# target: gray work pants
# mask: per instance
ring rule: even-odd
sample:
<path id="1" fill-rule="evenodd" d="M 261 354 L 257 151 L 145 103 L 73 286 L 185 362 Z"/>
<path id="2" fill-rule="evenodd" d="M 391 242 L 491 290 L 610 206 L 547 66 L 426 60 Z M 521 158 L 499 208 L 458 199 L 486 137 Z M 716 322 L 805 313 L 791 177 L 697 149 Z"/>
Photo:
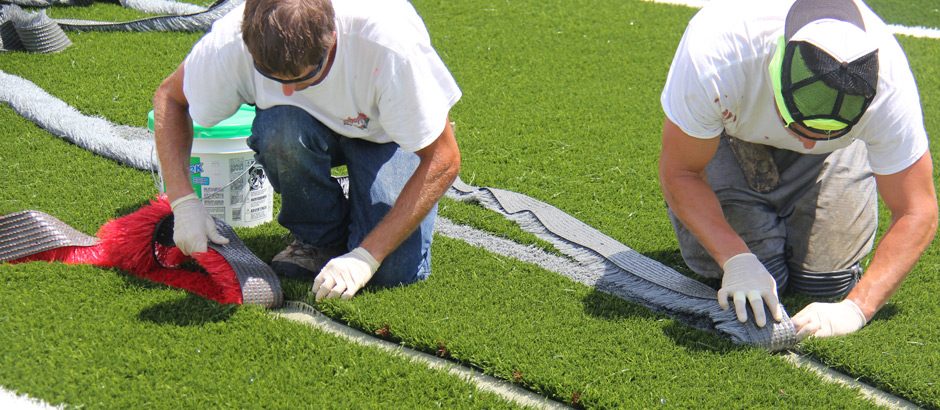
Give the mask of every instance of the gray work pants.
<path id="1" fill-rule="evenodd" d="M 875 181 L 867 160 L 867 149 L 862 141 L 857 141 L 847 147 L 828 154 L 812 155 L 768 147 L 779 171 L 780 184 L 768 193 L 757 192 L 749 187 L 741 168 L 730 148 L 727 136 L 723 136 L 716 154 L 706 169 L 707 180 L 719 199 L 725 218 L 774 277 L 780 294 L 787 289 L 817 297 L 832 298 L 843 296 L 855 285 L 861 273 L 859 261 L 872 250 L 877 224 L 877 202 Z M 701 276 L 719 279 L 724 272 L 696 239 L 669 210 L 669 215 L 678 239 L 682 256 L 689 267 Z"/>

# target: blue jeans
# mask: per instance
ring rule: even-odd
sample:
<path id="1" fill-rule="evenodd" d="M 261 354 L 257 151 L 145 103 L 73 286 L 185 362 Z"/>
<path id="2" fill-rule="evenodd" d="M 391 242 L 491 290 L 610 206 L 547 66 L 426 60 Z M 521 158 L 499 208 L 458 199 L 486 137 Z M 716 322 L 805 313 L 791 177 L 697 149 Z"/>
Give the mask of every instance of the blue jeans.
<path id="1" fill-rule="evenodd" d="M 313 246 L 356 248 L 389 211 L 420 161 L 416 154 L 404 151 L 395 143 L 380 144 L 342 136 L 333 131 L 302 109 L 291 106 L 276 106 L 268 109 L 257 109 L 248 146 L 255 151 L 255 158 L 263 167 L 275 191 L 281 195 L 281 209 L 277 220 L 298 239 Z M 428 278 L 430 271 L 430 248 L 437 209 L 436 205 L 419 226 L 395 251 L 385 258 L 370 284 L 389 286 L 411 283 Z M 331 175 L 331 168 L 346 164 L 349 177 L 349 193 L 347 199 L 341 187 Z"/>

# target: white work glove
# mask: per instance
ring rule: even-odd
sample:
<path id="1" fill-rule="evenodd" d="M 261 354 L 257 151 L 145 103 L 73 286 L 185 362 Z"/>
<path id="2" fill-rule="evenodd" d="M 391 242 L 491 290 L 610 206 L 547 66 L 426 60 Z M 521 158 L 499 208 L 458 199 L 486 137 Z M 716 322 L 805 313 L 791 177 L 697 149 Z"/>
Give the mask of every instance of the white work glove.
<path id="1" fill-rule="evenodd" d="M 324 298 L 335 298 L 350 299 L 370 280 L 378 268 L 380 264 L 368 251 L 361 247 L 357 247 L 348 253 L 334 258 L 328 262 L 314 280 L 312 291 L 316 293 L 316 301 L 318 302 Z"/>
<path id="2" fill-rule="evenodd" d="M 797 337 L 801 340 L 809 336 L 822 337 L 840 336 L 855 332 L 867 324 L 867 319 L 858 305 L 849 299 L 836 303 L 811 303 L 791 319 L 797 331 Z"/>
<path id="3" fill-rule="evenodd" d="M 219 233 L 213 220 L 196 194 L 192 193 L 175 200 L 171 203 L 171 209 L 174 215 L 174 230 L 173 239 L 177 247 L 186 255 L 207 251 L 207 241 L 223 245 L 229 243 L 228 239 Z"/>
<path id="4" fill-rule="evenodd" d="M 767 305 L 773 316 L 774 320 L 778 321 L 782 320 L 782 311 L 779 304 L 775 280 L 753 253 L 741 253 L 727 260 L 723 267 L 724 272 L 722 280 L 722 285 L 717 294 L 719 305 L 726 310 L 729 306 L 728 299 L 730 295 L 734 304 L 738 320 L 743 323 L 747 321 L 747 303 L 749 303 L 754 313 L 755 324 L 759 327 L 763 327 L 766 323 L 766 319 L 763 304 Z"/>

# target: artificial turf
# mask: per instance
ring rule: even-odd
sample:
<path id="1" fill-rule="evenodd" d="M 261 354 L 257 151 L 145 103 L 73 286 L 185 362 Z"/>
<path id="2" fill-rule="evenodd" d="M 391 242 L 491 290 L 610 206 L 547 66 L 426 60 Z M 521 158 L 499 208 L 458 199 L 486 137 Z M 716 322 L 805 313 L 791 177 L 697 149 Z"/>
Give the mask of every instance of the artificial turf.
<path id="1" fill-rule="evenodd" d="M 0 385 L 49 402 L 96 408 L 207 408 L 298 408 L 408 406 L 419 408 L 452 407 L 472 408 L 513 407 L 491 393 L 482 393 L 458 378 L 370 348 L 360 347 L 292 322 L 273 319 L 260 308 L 219 305 L 161 285 L 150 284 L 112 270 L 52 263 L 0 265 Z M 5 166 L 0 199 L 0 214 L 16 209 L 42 209 L 90 234 L 106 219 L 135 210 L 148 198 L 151 181 L 146 174 L 105 161 L 43 132 L 2 105 L 0 109 L 0 132 L 5 148 L 0 157 Z M 262 236 L 266 229 L 259 229 L 252 237 Z"/>
<path id="2" fill-rule="evenodd" d="M 462 179 L 471 184 L 517 190 L 556 206 L 647 255 L 681 269 L 681 263 L 657 184 L 656 163 L 662 114 L 657 101 L 674 49 L 693 9 L 630 1 L 505 2 L 496 0 L 455 2 L 414 1 L 427 24 L 435 45 L 465 93 L 452 113 L 463 155 Z M 325 312 L 369 332 L 378 331 L 397 341 L 459 360 L 559 399 L 588 407 L 717 406 L 752 407 L 868 407 L 849 390 L 833 387 L 759 350 L 742 348 L 529 265 L 490 254 L 453 239 L 437 237 L 433 250 L 435 271 L 429 281 L 411 287 L 366 292 L 352 301 L 320 304 Z M 353 348 L 312 331 L 267 325 L 259 309 L 212 306 L 179 292 L 137 282 L 110 271 L 59 265 L 0 266 L 1 301 L 31 300 L 29 309 L 0 305 L 0 325 L 17 333 L 0 331 L 1 384 L 50 401 L 108 407 L 138 404 L 160 391 L 151 385 L 162 377 L 191 384 L 181 405 L 216 404 L 224 378 L 195 381 L 167 370 L 137 379 L 121 373 L 148 372 L 141 359 L 121 350 L 126 346 L 158 349 L 167 343 L 171 352 L 196 344 L 234 345 L 257 332 L 290 343 L 296 338 L 333 340 L 336 355 L 353 369 L 369 351 Z M 130 212 L 156 192 L 150 175 L 108 162 L 46 134 L 5 107 L 0 107 L 0 214 L 29 208 L 46 211 L 90 234 L 107 219 Z M 0 54 L 0 70 L 25 77 L 84 112 L 119 123 L 143 127 L 153 89 L 176 66 L 200 34 L 140 33 L 69 33 L 75 44 L 58 55 Z M 855 336 L 804 343 L 801 348 L 828 364 L 927 407 L 939 408 L 940 327 L 925 318 L 936 317 L 940 255 L 934 246 L 880 315 Z M 940 90 L 936 40 L 901 38 L 920 86 L 928 132 L 936 135 Z M 441 215 L 525 242 L 538 242 L 486 211 L 445 200 Z M 240 355 L 218 351 L 219 365 L 185 355 L 173 356 L 154 365 L 201 375 L 205 366 L 236 378 Z M 266 261 L 286 242 L 285 231 L 273 223 L 238 231 L 250 248 Z M 405 405 L 432 406 L 407 388 L 366 372 L 361 377 L 381 387 L 383 398 L 353 397 L 367 406 L 401 395 Z M 446 402 L 489 407 L 489 401 L 461 401 L 464 390 L 446 383 L 435 387 Z M 380 357 L 374 366 L 420 380 L 423 371 Z M 73 356 L 103 357 L 111 349 L 130 362 L 76 360 Z M 176 325 L 157 329 L 141 314 L 153 311 Z M 125 19 L 119 8 L 97 4 L 88 10 L 102 10 L 113 20 Z M 47 333 L 60 336 L 54 348 L 37 351 Z M 306 283 L 288 283 L 289 295 L 304 298 Z M 62 17 L 94 12 L 72 7 L 53 10 Z M 69 315 L 77 306 L 83 314 L 63 323 L 46 317 Z M 896 11 L 910 25 L 926 13 Z M 325 384 L 330 375 L 308 366 L 312 378 Z M 242 396 L 247 404 L 266 405 L 261 394 Z M 906 5 L 879 0 L 875 8 L 903 9 Z M 806 301 L 786 297 L 791 315 Z M 134 337 L 131 344 L 105 335 L 109 332 Z M 88 380 L 111 380 L 99 393 Z M 81 386 L 73 390 L 61 389 L 59 382 Z M 96 350 L 82 350 L 82 342 L 93 343 Z M 199 326 L 178 326 L 178 322 L 200 322 Z M 304 396 L 304 405 L 320 399 Z M 69 330 L 54 334 L 51 326 Z M 370 386 L 357 383 L 357 393 Z M 889 220 L 882 212 L 882 230 Z M 51 377 L 58 370 L 70 375 Z"/>
<path id="3" fill-rule="evenodd" d="M 0 385 L 52 403 L 91 408 L 331 408 L 342 407 L 377 408 L 381 406 L 427 408 L 515 408 L 492 393 L 483 393 L 456 377 L 374 349 L 357 346 L 290 321 L 274 319 L 261 308 L 226 306 L 124 276 L 112 271 L 83 266 L 51 267 L 36 263 L 4 267 L 0 282 L 0 330 L 3 346 L 0 358 Z"/>
<path id="4" fill-rule="evenodd" d="M 940 4 L 932 0 L 868 0 L 866 3 L 887 22 L 890 23 L 908 26 L 917 26 L 937 29 L 940 28 Z"/>

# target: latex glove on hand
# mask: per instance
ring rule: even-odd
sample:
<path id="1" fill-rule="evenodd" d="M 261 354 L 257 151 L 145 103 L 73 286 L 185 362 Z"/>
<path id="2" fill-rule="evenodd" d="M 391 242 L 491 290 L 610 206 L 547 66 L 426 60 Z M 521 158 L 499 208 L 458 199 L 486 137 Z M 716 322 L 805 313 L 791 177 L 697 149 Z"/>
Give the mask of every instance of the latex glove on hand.
<path id="1" fill-rule="evenodd" d="M 779 304 L 775 280 L 753 253 L 741 253 L 727 260 L 723 266 L 724 274 L 722 280 L 722 285 L 717 294 L 719 304 L 725 311 L 729 308 L 728 297 L 732 298 L 738 320 L 743 323 L 747 321 L 747 303 L 751 306 L 754 316 L 755 325 L 762 327 L 767 323 L 763 304 L 767 305 L 775 321 L 780 321 L 782 317 L 782 310 Z"/>
<path id="2" fill-rule="evenodd" d="M 868 321 L 859 306 L 848 298 L 838 303 L 811 303 L 793 317 L 792 321 L 797 331 L 797 337 L 801 340 L 809 336 L 824 337 L 839 336 L 855 332 L 866 325 Z"/>
<path id="3" fill-rule="evenodd" d="M 207 244 L 210 240 L 214 243 L 223 245 L 229 243 L 228 239 L 219 233 L 213 219 L 208 213 L 203 204 L 195 194 L 194 192 L 171 202 L 171 209 L 174 215 L 174 228 L 173 239 L 177 247 L 186 255 L 207 251 Z"/>
<path id="4" fill-rule="evenodd" d="M 357 247 L 348 253 L 337 257 L 328 262 L 314 280 L 312 291 L 316 293 L 316 301 L 318 302 L 325 298 L 335 298 L 350 299 L 370 280 L 379 267 L 379 263 L 368 251 L 361 247 Z"/>

